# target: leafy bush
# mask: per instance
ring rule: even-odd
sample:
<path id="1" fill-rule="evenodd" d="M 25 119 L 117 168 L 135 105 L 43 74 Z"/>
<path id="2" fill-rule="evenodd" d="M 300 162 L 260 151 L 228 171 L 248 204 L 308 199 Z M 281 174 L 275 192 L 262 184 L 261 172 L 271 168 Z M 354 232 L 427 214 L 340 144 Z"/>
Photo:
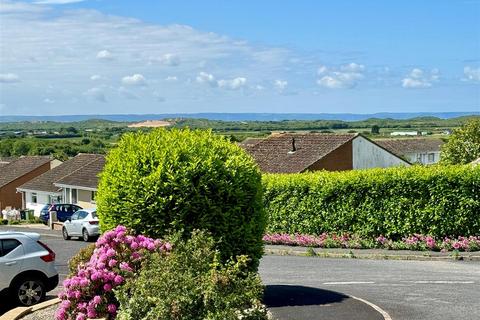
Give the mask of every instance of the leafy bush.
<path id="1" fill-rule="evenodd" d="M 74 275 L 78 270 L 80 268 L 81 268 L 87 264 L 90 260 L 96 246 L 93 242 L 85 247 L 80 249 L 78 253 L 76 254 L 69 260 L 68 265 L 70 273 L 70 275 Z"/>
<path id="2" fill-rule="evenodd" d="M 117 301 L 112 291 L 125 283 L 126 279 L 133 277 L 140 268 L 142 260 L 147 253 L 155 251 L 164 256 L 170 248 L 170 244 L 142 236 L 133 236 L 127 233 L 126 227 L 119 226 L 113 230 L 105 233 L 97 240 L 92 256 L 87 263 L 80 263 L 75 273 L 63 282 L 64 290 L 58 295 L 62 301 L 55 315 L 56 320 L 65 320 L 70 319 L 83 320 L 87 318 L 98 318 L 103 317 L 114 318 L 117 310 Z M 89 250 L 85 250 L 81 258 L 86 258 Z"/>
<path id="3" fill-rule="evenodd" d="M 480 234 L 480 167 L 474 167 L 468 166 L 439 166 L 361 170 L 342 172 L 323 172 L 283 175 L 276 174 L 264 176 L 264 202 L 269 221 L 267 229 L 271 233 L 303 234 L 318 235 L 325 233 L 348 233 L 363 236 L 377 236 L 384 235 L 395 240 L 416 233 L 440 237 L 449 236 L 467 236 Z"/>
<path id="4" fill-rule="evenodd" d="M 242 319 L 247 320 L 266 319 L 268 313 L 258 300 L 262 297 L 263 289 L 259 277 L 254 273 L 247 271 L 247 256 L 242 256 L 224 265 L 219 262 L 220 256 L 214 248 L 215 243 L 212 238 L 203 233 L 193 232 L 191 240 L 173 240 L 173 250 L 167 255 L 153 253 L 148 255 L 138 276 L 127 281 L 125 285 L 115 291 L 120 305 L 117 319 L 124 320 L 132 320 L 136 319 L 151 320 L 163 319 L 168 320 L 184 319 L 191 320 L 215 319 L 219 320 Z"/>
<path id="5" fill-rule="evenodd" d="M 453 132 L 447 143 L 442 146 L 441 162 L 449 164 L 465 164 L 473 161 L 480 157 L 480 119 L 471 119 L 464 125 Z"/>
<path id="6" fill-rule="evenodd" d="M 102 230 L 106 230 L 121 224 L 139 233 L 156 238 L 160 238 L 169 233 L 181 230 L 186 238 L 195 229 L 208 230 L 216 240 L 223 262 L 234 256 L 245 254 L 252 258 L 252 267 L 256 269 L 263 250 L 262 238 L 265 227 L 265 219 L 262 207 L 262 194 L 261 175 L 253 159 L 239 147 L 222 137 L 214 135 L 211 131 L 171 130 L 160 129 L 147 133 L 132 133 L 124 135 L 116 148 L 109 153 L 99 186 L 97 201 Z"/>

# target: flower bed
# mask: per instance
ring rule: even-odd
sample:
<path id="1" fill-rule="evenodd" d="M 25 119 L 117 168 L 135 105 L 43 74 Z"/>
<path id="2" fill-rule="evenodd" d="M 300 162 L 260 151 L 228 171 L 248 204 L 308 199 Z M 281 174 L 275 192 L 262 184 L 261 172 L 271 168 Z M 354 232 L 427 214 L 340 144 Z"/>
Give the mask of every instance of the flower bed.
<path id="1" fill-rule="evenodd" d="M 141 267 L 142 258 L 146 252 L 154 252 L 167 253 L 171 248 L 170 244 L 139 235 L 135 236 L 129 234 L 124 226 L 119 226 L 113 230 L 107 232 L 98 239 L 93 255 L 87 263 L 78 265 L 76 274 L 62 282 L 65 290 L 58 295 L 62 301 L 55 315 L 57 320 L 65 320 L 69 319 L 82 320 L 89 318 L 114 318 L 117 311 L 118 303 L 112 290 L 125 283 L 126 279 L 132 277 Z"/>
<path id="2" fill-rule="evenodd" d="M 278 245 L 302 246 L 324 248 L 339 248 L 362 249 L 368 249 L 377 248 L 393 250 L 415 250 L 424 251 L 428 250 L 437 251 L 451 251 L 455 250 L 462 251 L 480 251 L 480 236 L 476 236 L 452 238 L 446 237 L 442 239 L 423 235 L 416 234 L 402 239 L 398 241 L 394 241 L 383 236 L 375 238 L 362 238 L 355 235 L 345 234 L 341 235 L 324 233 L 318 236 L 299 234 L 289 235 L 282 232 L 277 234 L 266 234 L 263 238 L 264 243 L 269 244 Z"/>

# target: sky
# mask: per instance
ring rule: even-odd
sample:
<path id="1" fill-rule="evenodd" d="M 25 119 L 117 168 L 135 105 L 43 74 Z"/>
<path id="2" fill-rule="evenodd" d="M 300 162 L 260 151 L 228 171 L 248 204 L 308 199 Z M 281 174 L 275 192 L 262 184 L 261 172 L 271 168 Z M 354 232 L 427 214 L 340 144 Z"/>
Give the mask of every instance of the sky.
<path id="1" fill-rule="evenodd" d="M 156 0 L 45 0 L 23 1 L 0 0 L 0 115 L 124 114 L 223 112 L 318 113 L 435 112 L 480 111 L 480 0 L 405 0 L 401 1 L 309 0 L 176 1 Z"/>

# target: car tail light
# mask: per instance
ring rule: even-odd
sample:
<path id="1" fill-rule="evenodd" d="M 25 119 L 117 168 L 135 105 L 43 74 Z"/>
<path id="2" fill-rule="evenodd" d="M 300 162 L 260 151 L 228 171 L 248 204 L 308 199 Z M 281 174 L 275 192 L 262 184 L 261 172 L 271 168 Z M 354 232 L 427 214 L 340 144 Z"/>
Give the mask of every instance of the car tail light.
<path id="1" fill-rule="evenodd" d="M 94 225 L 98 225 L 99 223 L 99 221 L 89 221 L 89 224 Z"/>
<path id="2" fill-rule="evenodd" d="M 55 261 L 56 254 L 50 249 L 47 245 L 40 241 L 38 241 L 36 242 L 44 248 L 44 249 L 48 251 L 48 254 L 40 257 L 43 261 L 47 262 L 51 262 Z"/>

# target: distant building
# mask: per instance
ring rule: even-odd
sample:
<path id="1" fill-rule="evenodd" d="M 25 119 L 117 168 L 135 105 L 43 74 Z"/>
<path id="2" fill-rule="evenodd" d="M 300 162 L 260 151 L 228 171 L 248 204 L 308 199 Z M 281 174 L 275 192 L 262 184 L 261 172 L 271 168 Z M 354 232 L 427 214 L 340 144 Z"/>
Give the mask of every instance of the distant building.
<path id="1" fill-rule="evenodd" d="M 98 174 L 103 170 L 103 166 L 105 159 L 104 155 L 94 154 L 78 154 L 78 155 L 66 161 L 60 165 L 21 185 L 16 189 L 23 194 L 23 208 L 34 210 L 35 215 L 39 216 L 42 207 L 47 204 L 63 202 L 73 204 L 77 204 L 85 208 L 91 207 L 95 205 L 95 200 L 96 186 L 98 182 Z"/>
<path id="2" fill-rule="evenodd" d="M 308 171 L 324 170 L 335 171 L 381 167 L 404 166 L 410 165 L 407 161 L 378 145 L 374 142 L 359 134 L 325 134 L 315 133 L 301 134 L 283 133 L 273 135 L 265 139 L 248 141 L 239 145 L 252 155 L 262 171 L 273 173 L 296 173 Z"/>
<path id="3" fill-rule="evenodd" d="M 419 134 L 419 132 L 417 131 L 398 131 L 394 132 L 391 132 L 390 135 L 393 136 L 418 136 Z"/>
<path id="4" fill-rule="evenodd" d="M 395 154 L 406 159 L 407 160 L 412 163 L 433 164 L 440 161 L 441 152 L 441 148 L 444 143 L 443 140 L 435 138 L 408 138 L 404 139 L 394 139 L 376 140 L 375 142 L 386 149 Z"/>
<path id="5" fill-rule="evenodd" d="M 23 156 L 11 161 L 0 163 L 0 211 L 7 207 L 16 208 L 22 208 L 22 199 L 21 194 L 17 193 L 17 187 L 30 180 L 38 176 L 60 164 L 61 162 L 46 156 Z"/>

